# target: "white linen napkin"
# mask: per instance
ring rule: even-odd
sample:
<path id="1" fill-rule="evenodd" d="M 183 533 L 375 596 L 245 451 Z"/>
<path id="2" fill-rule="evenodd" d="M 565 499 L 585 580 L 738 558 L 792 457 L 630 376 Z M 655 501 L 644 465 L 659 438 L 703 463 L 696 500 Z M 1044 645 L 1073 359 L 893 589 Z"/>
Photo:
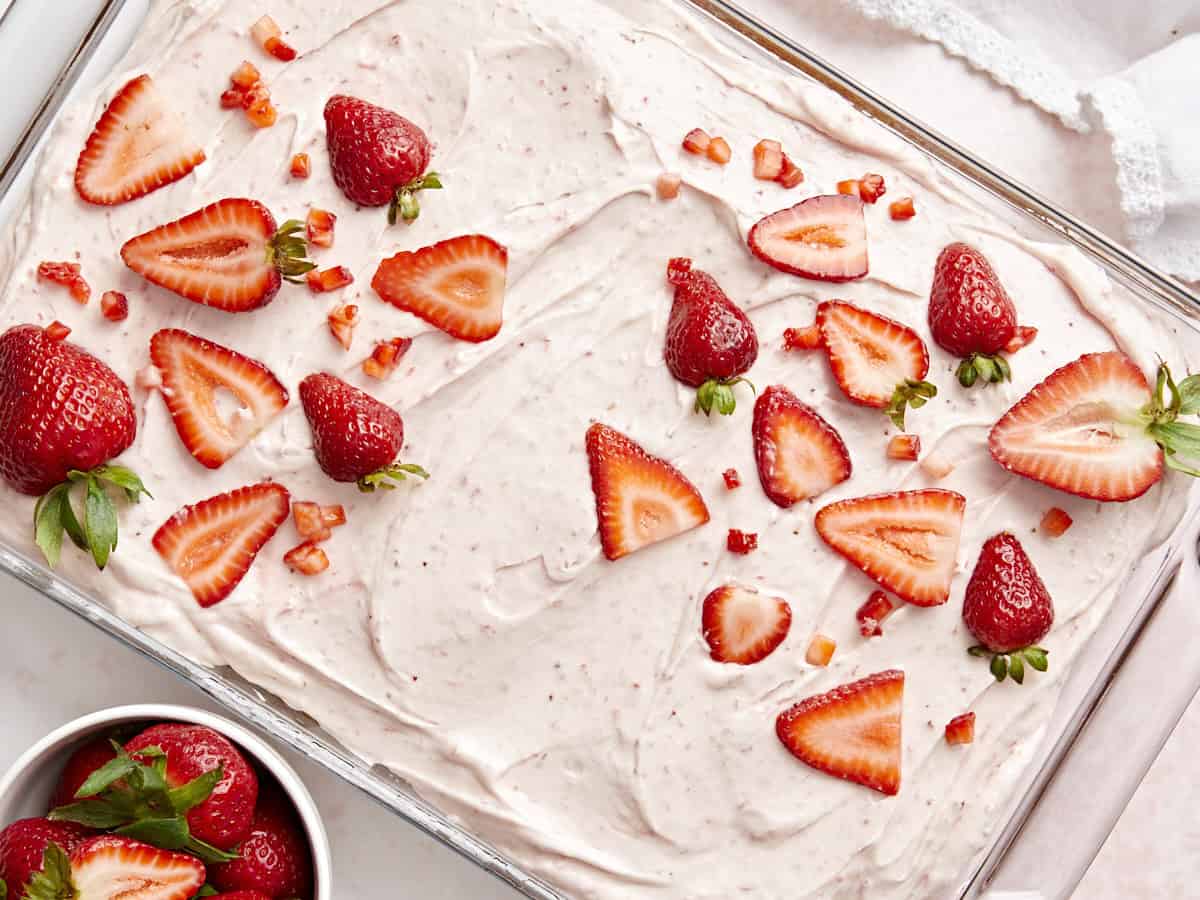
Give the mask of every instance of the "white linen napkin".
<path id="1" fill-rule="evenodd" d="M 1067 128 L 1086 133 L 1095 130 L 1110 141 L 1126 241 L 1151 263 L 1187 281 L 1200 281 L 1200 101 L 1200 5 L 1191 0 L 1158 0 L 1136 4 L 1125 0 L 843 0 L 862 15 L 936 43 L 1056 118 Z"/>

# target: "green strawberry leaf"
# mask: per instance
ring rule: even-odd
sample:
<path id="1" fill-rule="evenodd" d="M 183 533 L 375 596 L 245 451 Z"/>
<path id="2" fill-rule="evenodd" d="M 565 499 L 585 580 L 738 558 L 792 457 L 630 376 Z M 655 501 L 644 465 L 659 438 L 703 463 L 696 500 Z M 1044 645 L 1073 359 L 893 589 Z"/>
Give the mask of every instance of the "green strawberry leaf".
<path id="1" fill-rule="evenodd" d="M 165 818 L 143 818 L 117 828 L 114 833 L 167 850 L 183 850 L 190 838 L 190 832 L 186 820 L 180 816 Z"/>
<path id="2" fill-rule="evenodd" d="M 92 470 L 90 474 L 94 477 L 124 490 L 129 501 L 135 503 L 139 501 L 142 494 L 152 498 L 152 496 L 136 473 L 124 466 L 105 464 Z"/>
<path id="3" fill-rule="evenodd" d="M 209 798 L 224 776 L 224 771 L 222 765 L 199 776 L 181 787 L 167 790 L 167 798 L 172 808 L 179 814 L 185 813 Z"/>
<path id="4" fill-rule="evenodd" d="M 0 900 L 7 900 L 7 886 L 3 878 L 0 878 Z"/>
<path id="5" fill-rule="evenodd" d="M 899 429 L 905 430 L 905 410 L 910 406 L 915 409 L 924 406 L 929 399 L 937 396 L 937 387 L 930 382 L 907 379 L 902 383 L 897 385 L 888 404 L 883 411 Z"/>
<path id="6" fill-rule="evenodd" d="M 74 796 L 78 801 L 93 797 L 105 790 L 121 779 L 127 778 L 139 764 L 120 748 L 117 756 L 91 774 L 81 786 Z"/>
<path id="7" fill-rule="evenodd" d="M 116 828 L 128 823 L 130 819 L 130 813 L 111 804 L 106 800 L 90 799 L 54 808 L 47 817 L 54 821 L 65 821 L 77 823 L 86 827 L 101 830 Z"/>
<path id="8" fill-rule="evenodd" d="M 1177 384 L 1180 400 L 1179 414 L 1190 415 L 1200 414 L 1200 375 L 1190 375 Z"/>
<path id="9" fill-rule="evenodd" d="M 225 851 L 191 836 L 181 849 L 197 857 L 207 865 L 233 861 L 240 856 L 237 852 Z"/>
<path id="10" fill-rule="evenodd" d="M 407 475 L 413 475 L 426 480 L 431 476 L 424 468 L 415 464 L 394 464 L 360 478 L 357 483 L 360 492 L 369 493 L 381 488 L 389 490 L 394 489 L 395 485 L 392 481 L 400 482 L 406 480 Z"/>
<path id="11" fill-rule="evenodd" d="M 1003 655 L 998 654 L 991 659 L 990 668 L 991 673 L 997 682 L 1002 682 L 1008 674 L 1009 667 L 1007 658 Z"/>
<path id="12" fill-rule="evenodd" d="M 54 842 L 49 842 L 43 854 L 42 870 L 31 876 L 24 889 L 24 900 L 75 900 L 80 896 L 72 881 L 69 857 L 61 846 Z"/>
<path id="13" fill-rule="evenodd" d="M 1023 650 L 1022 654 L 1031 667 L 1040 672 L 1046 672 L 1048 668 L 1047 651 L 1039 647 L 1028 647 Z"/>
<path id="14" fill-rule="evenodd" d="M 206 883 L 193 897 L 197 898 L 209 897 L 218 895 L 218 891 L 210 884 Z M 4 900 L 1 896 L 0 900 Z"/>
<path id="15" fill-rule="evenodd" d="M 1010 657 L 1009 664 L 1009 676 L 1018 684 L 1023 684 L 1024 678 L 1024 663 L 1020 654 L 1014 654 Z"/>
<path id="16" fill-rule="evenodd" d="M 974 657 L 980 658 L 987 657 L 991 655 L 990 651 L 982 645 L 975 645 L 967 649 L 968 654 Z"/>
<path id="17" fill-rule="evenodd" d="M 115 507 L 97 478 L 88 478 L 85 499 L 84 533 L 97 567 L 103 571 L 112 551 L 116 549 L 118 534 L 118 525 Z"/>
<path id="18" fill-rule="evenodd" d="M 70 483 L 66 482 L 54 487 L 37 501 L 34 512 L 35 542 L 42 551 L 49 566 L 53 569 L 57 564 L 61 554 L 63 531 L 63 506 L 67 501 Z"/>

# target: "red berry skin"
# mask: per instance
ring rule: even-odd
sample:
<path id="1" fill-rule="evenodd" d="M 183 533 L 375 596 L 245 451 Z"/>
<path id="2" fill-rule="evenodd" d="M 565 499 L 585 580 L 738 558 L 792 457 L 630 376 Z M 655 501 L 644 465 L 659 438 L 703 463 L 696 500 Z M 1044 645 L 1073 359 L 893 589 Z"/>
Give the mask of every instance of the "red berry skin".
<path id="1" fill-rule="evenodd" d="M 412 182 L 424 173 L 430 161 L 431 147 L 427 136 L 417 125 L 394 112 L 347 95 L 335 95 L 328 100 L 324 111 L 327 133 L 327 143 L 334 181 L 350 201 L 361 205 L 374 207 L 388 205 L 399 188 Z"/>
<path id="2" fill-rule="evenodd" d="M 213 895 L 209 900 L 274 900 L 270 896 L 259 891 L 251 890 L 238 890 L 217 895 Z"/>
<path id="3" fill-rule="evenodd" d="M 1055 619 L 1051 596 L 1016 537 L 1004 531 L 985 542 L 965 592 L 963 614 L 965 624 L 978 641 L 993 653 L 1005 653 L 1036 644 L 1048 633 Z"/>
<path id="4" fill-rule="evenodd" d="M 312 431 L 314 452 L 319 465 L 328 476 L 337 482 L 352 482 L 393 464 L 403 446 L 404 430 L 402 418 L 392 409 L 364 392 L 329 374 L 320 373 L 306 377 L 300 384 L 301 402 Z"/>
<path id="5" fill-rule="evenodd" d="M 1015 307 L 989 262 L 977 249 L 957 241 L 946 246 L 937 258 L 929 303 L 928 318 L 933 338 L 939 346 L 957 357 L 967 357 L 974 353 L 992 355 L 1000 352 L 1016 333 L 1017 319 Z"/>
<path id="6" fill-rule="evenodd" d="M 161 748 L 167 757 L 167 782 L 176 788 L 221 765 L 224 774 L 209 798 L 188 812 L 187 821 L 193 837 L 229 851 L 249 835 L 259 791 L 258 779 L 253 769 L 238 749 L 224 736 L 204 726 L 167 723 L 153 726 L 137 736 L 125 746 L 131 755 L 153 746 Z"/>
<path id="7" fill-rule="evenodd" d="M 0 831 L 0 878 L 7 884 L 9 900 L 21 900 L 25 895 L 23 890 L 32 875 L 42 870 L 45 849 L 50 842 L 56 843 L 69 855 L 81 843 L 93 834 L 90 830 L 74 823 L 52 821 L 42 818 L 30 818 L 17 821 Z"/>
<path id="8" fill-rule="evenodd" d="M 132 444 L 136 433 L 136 417 L 130 394 L 124 382 L 104 363 L 68 340 L 53 340 L 37 325 L 16 325 L 0 335 L 0 474 L 16 491 L 37 497 L 65 480 L 70 469 L 91 470 L 123 452 Z"/>
<path id="9" fill-rule="evenodd" d="M 668 270 L 668 278 L 676 288 L 667 326 L 664 358 L 673 376 L 685 384 L 698 387 L 710 379 L 724 380 L 742 375 L 755 363 L 758 351 L 758 341 L 755 329 L 745 313 L 728 298 L 712 276 L 702 271 L 691 268 L 688 260 L 673 259 Z"/>
<path id="10" fill-rule="evenodd" d="M 70 756 L 59 778 L 51 804 L 52 808 L 75 802 L 75 794 L 91 774 L 114 758 L 115 753 L 108 738 L 102 737 L 90 741 L 79 748 Z"/>
<path id="11" fill-rule="evenodd" d="M 209 879 L 218 890 L 227 892 L 244 891 L 257 891 L 274 900 L 311 900 L 313 887 L 312 855 L 301 826 L 288 800 L 272 790 L 264 793 L 248 836 L 238 849 L 238 859 L 209 866 Z"/>

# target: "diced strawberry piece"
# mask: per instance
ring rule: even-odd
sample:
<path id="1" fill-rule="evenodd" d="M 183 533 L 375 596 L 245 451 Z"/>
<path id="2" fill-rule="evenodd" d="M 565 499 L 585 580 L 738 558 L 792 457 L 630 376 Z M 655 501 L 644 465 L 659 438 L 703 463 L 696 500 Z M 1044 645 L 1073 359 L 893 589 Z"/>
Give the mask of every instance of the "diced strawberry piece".
<path id="1" fill-rule="evenodd" d="M 839 194 L 857 197 L 861 199 L 860 184 L 858 180 L 843 180 L 836 183 L 836 189 Z"/>
<path id="2" fill-rule="evenodd" d="M 273 38 L 280 39 L 282 31 L 271 15 L 263 15 L 252 24 L 250 31 L 250 35 L 253 40 L 265 49 L 268 41 Z"/>
<path id="3" fill-rule="evenodd" d="M 725 585 L 714 590 L 705 598 L 702 611 L 702 630 L 704 638 L 710 649 L 711 658 L 717 662 L 750 665 L 763 660 L 781 644 L 789 632 L 792 618 L 790 606 L 785 600 L 733 585 Z"/>
<path id="4" fill-rule="evenodd" d="M 811 638 L 805 654 L 805 661 L 810 665 L 823 667 L 828 665 L 836 649 L 836 643 L 832 638 L 820 633 L 814 633 Z"/>
<path id="5" fill-rule="evenodd" d="M 223 109 L 240 109 L 244 108 L 245 103 L 246 91 L 240 88 L 232 87 L 222 92 L 220 99 L 220 104 Z"/>
<path id="6" fill-rule="evenodd" d="M 804 181 L 804 174 L 802 170 L 794 164 L 785 153 L 782 159 L 782 168 L 775 180 L 786 189 L 790 189 L 796 187 Z"/>
<path id="7" fill-rule="evenodd" d="M 674 199 L 678 196 L 682 182 L 682 177 L 678 173 L 668 172 L 664 172 L 659 175 L 656 181 L 656 188 L 657 196 L 662 200 L 667 200 Z"/>
<path id="8" fill-rule="evenodd" d="M 915 461 L 919 458 L 920 450 L 920 437 L 913 434 L 899 434 L 893 436 L 889 441 L 887 448 L 887 457 L 894 460 Z"/>
<path id="9" fill-rule="evenodd" d="M 326 505 L 321 506 L 321 513 L 324 523 L 331 528 L 343 525 L 347 522 L 347 518 L 344 507 L 340 504 Z"/>
<path id="10" fill-rule="evenodd" d="M 765 180 L 776 180 L 782 174 L 784 167 L 784 157 L 780 143 L 772 140 L 760 140 L 753 149 L 753 159 L 754 163 L 753 174 L 756 179 Z"/>
<path id="11" fill-rule="evenodd" d="M 689 275 L 692 270 L 692 259 L 685 257 L 672 257 L 668 259 L 667 274 L 667 279 L 668 283 L 674 286 L 680 286 L 687 282 Z"/>
<path id="12" fill-rule="evenodd" d="M 55 320 L 45 327 L 45 331 L 46 337 L 53 341 L 62 341 L 71 333 L 71 329 L 63 323 L 57 320 Z"/>
<path id="13" fill-rule="evenodd" d="M 371 356 L 361 365 L 364 373 L 371 377 L 382 380 L 388 378 L 398 366 L 400 361 L 412 345 L 412 338 L 394 338 L 388 341 L 378 342 L 375 346 Z"/>
<path id="14" fill-rule="evenodd" d="M 868 598 L 857 610 L 855 615 L 862 637 L 880 637 L 883 633 L 881 623 L 898 607 L 882 590 L 876 590 L 871 593 Z"/>
<path id="15" fill-rule="evenodd" d="M 349 269 L 344 266 L 336 266 L 321 270 L 310 270 L 306 275 L 306 281 L 309 288 L 313 293 L 322 293 L 341 289 L 353 283 L 354 279 Z"/>
<path id="16" fill-rule="evenodd" d="M 359 321 L 358 306 L 353 304 L 344 304 L 338 306 L 328 314 L 328 322 L 331 333 L 346 350 L 350 349 L 353 336 L 353 332 Z"/>
<path id="17" fill-rule="evenodd" d="M 262 363 L 222 346 L 179 329 L 165 329 L 154 333 L 150 345 L 150 358 L 161 374 L 164 399 L 181 440 L 196 460 L 208 468 L 218 468 L 251 440 L 287 405 L 289 397 L 286 388 Z M 232 395 L 241 405 L 232 415 L 223 415 L 217 401 L 218 391 Z"/>
<path id="18" fill-rule="evenodd" d="M 733 490 L 739 487 L 741 484 L 740 476 L 736 469 L 730 468 L 723 471 L 723 479 L 727 490 Z"/>
<path id="19" fill-rule="evenodd" d="M 920 467 L 924 473 L 935 480 L 941 480 L 953 472 L 956 466 L 949 458 L 938 454 L 935 450 L 935 453 L 925 457 L 920 463 Z"/>
<path id="20" fill-rule="evenodd" d="M 819 326 L 815 324 L 801 328 L 787 328 L 784 332 L 784 350 L 811 350 L 820 348 L 822 344 L 821 332 Z"/>
<path id="21" fill-rule="evenodd" d="M 290 502 L 289 492 L 276 482 L 262 482 L 185 506 L 164 523 L 152 538 L 153 546 L 172 570 L 186 583 L 201 606 L 208 607 L 220 602 L 232 592 L 245 575 L 259 551 L 288 517 Z"/>
<path id="22" fill-rule="evenodd" d="M 785 747 L 802 762 L 827 774 L 860 784 L 888 795 L 898 794 L 901 777 L 901 724 L 903 704 L 904 672 L 889 669 L 804 700 L 779 715 L 776 725 L 777 735 Z"/>
<path id="23" fill-rule="evenodd" d="M 946 743 L 950 745 L 962 745 L 972 743 L 974 738 L 975 724 L 975 714 L 972 710 L 953 718 L 945 727 L 944 734 Z"/>
<path id="24" fill-rule="evenodd" d="M 782 271 L 812 279 L 835 282 L 852 280 L 867 275 L 868 269 L 867 235 L 861 200 L 856 197 L 826 195 L 809 198 L 791 207 L 766 216 L 752 227 L 747 238 L 751 251 L 761 260 Z"/>
<path id="25" fill-rule="evenodd" d="M 295 49 L 278 37 L 271 37 L 266 40 L 264 44 L 264 49 L 270 54 L 277 59 L 286 62 L 290 62 L 296 58 L 297 54 Z"/>
<path id="26" fill-rule="evenodd" d="M 1043 516 L 1040 523 L 1040 531 L 1053 538 L 1061 537 L 1073 524 L 1073 518 L 1064 510 L 1058 507 L 1050 507 Z"/>
<path id="27" fill-rule="evenodd" d="M 402 252 L 381 262 L 372 281 L 372 287 L 387 302 L 419 317 L 453 337 L 474 342 L 486 341 L 500 332 L 507 272 L 507 249 L 485 235 L 472 234 L 448 239 L 412 252 Z"/>
<path id="28" fill-rule="evenodd" d="M 126 295 L 117 291 L 106 291 L 101 298 L 101 312 L 107 320 L 115 322 L 125 320 L 128 315 L 128 301 Z"/>
<path id="29" fill-rule="evenodd" d="M 1097 500 L 1126 501 L 1139 497 L 1162 478 L 1165 456 L 1155 437 L 1137 420 L 1152 399 L 1152 391 L 1141 369 L 1123 353 L 1112 351 L 1085 355 L 1052 373 L 1018 402 L 996 423 L 989 436 L 989 449 L 994 459 L 1007 470 L 1066 492 Z"/>
<path id="30" fill-rule="evenodd" d="M 874 204 L 886 191 L 884 178 L 880 175 L 872 173 L 867 173 L 858 181 L 859 197 L 866 203 Z"/>
<path id="31" fill-rule="evenodd" d="M 243 109 L 247 110 L 253 105 L 268 101 L 270 97 L 270 92 L 266 85 L 261 82 L 256 82 L 243 92 Z"/>
<path id="32" fill-rule="evenodd" d="M 158 93 L 149 75 L 140 75 L 125 84 L 105 109 L 78 157 L 74 177 L 77 192 L 84 201 L 100 205 L 115 205 L 135 199 L 182 178 L 206 159 L 203 149 L 189 136 L 184 119 L 167 99 Z"/>
<path id="33" fill-rule="evenodd" d="M 721 165 L 727 164 L 731 158 L 731 149 L 727 141 L 722 137 L 715 137 L 710 140 L 705 152 L 708 159 Z"/>
<path id="34" fill-rule="evenodd" d="M 235 88 L 239 88 L 244 92 L 249 90 L 261 82 L 261 73 L 251 62 L 244 60 L 230 76 L 231 85 Z"/>
<path id="35" fill-rule="evenodd" d="M 230 312 L 243 312 L 267 305 L 278 292 L 285 271 L 292 278 L 312 265 L 295 254 L 304 252 L 304 242 L 293 234 L 277 233 L 274 217 L 262 204 L 246 198 L 230 198 L 213 203 L 176 221 L 162 225 L 127 241 L 120 251 L 125 264 L 151 282 L 193 301 Z"/>
<path id="36" fill-rule="evenodd" d="M 332 535 L 331 527 L 326 524 L 322 508 L 319 504 L 311 501 L 293 501 L 292 506 L 292 515 L 297 531 L 305 541 L 315 543 L 329 539 Z"/>
<path id="37" fill-rule="evenodd" d="M 587 430 L 586 445 L 601 541 L 605 556 L 610 560 L 614 560 L 709 522 L 709 512 L 699 492 L 685 476 L 665 460 L 651 455 L 628 437 L 600 423 L 595 423 Z"/>
<path id="38" fill-rule="evenodd" d="M 1038 333 L 1038 328 L 1031 326 L 1024 326 L 1018 325 L 1015 333 L 1011 339 L 1007 342 L 1003 348 L 1004 352 L 1009 353 L 1014 353 L 1033 342 Z"/>
<path id="39" fill-rule="evenodd" d="M 827 544 L 888 591 L 917 606 L 935 606 L 946 602 L 955 565 L 966 500 L 959 494 L 941 488 L 881 494 L 835 502 L 818 511 L 815 522 L 818 533 Z"/>
<path id="40" fill-rule="evenodd" d="M 323 209 L 313 208 L 308 211 L 306 219 L 306 232 L 309 243 L 315 246 L 326 248 L 333 246 L 334 240 L 334 230 L 337 217 L 332 213 Z"/>
<path id="41" fill-rule="evenodd" d="M 283 562 L 293 570 L 307 576 L 314 576 L 328 569 L 330 560 L 324 550 L 312 542 L 305 542 L 284 553 Z"/>
<path id="42" fill-rule="evenodd" d="M 841 301 L 826 301 L 818 306 L 817 321 L 833 375 L 848 398 L 858 404 L 885 410 L 897 427 L 904 428 L 905 408 L 923 406 L 929 398 L 936 395 L 936 388 L 924 380 L 929 368 L 929 354 L 925 343 L 914 330 L 898 322 Z"/>
<path id="43" fill-rule="evenodd" d="M 90 286 L 81 274 L 81 267 L 78 263 L 70 262 L 40 262 L 37 268 L 37 276 L 39 280 L 67 287 L 73 299 L 82 304 L 86 304 L 90 296 L 91 291 Z"/>
<path id="44" fill-rule="evenodd" d="M 309 177 L 311 172 L 311 164 L 309 155 L 306 153 L 297 153 L 292 158 L 290 162 L 290 173 L 294 178 L 301 179 L 305 179 Z M 309 230 L 308 237 L 310 243 L 314 243 L 311 230 Z"/>
<path id="45" fill-rule="evenodd" d="M 683 149 L 690 153 L 698 155 L 706 153 L 711 142 L 710 136 L 701 129 L 698 128 L 690 130 L 685 136 L 682 142 Z"/>
<path id="46" fill-rule="evenodd" d="M 245 111 L 246 117 L 256 128 L 264 128 L 271 127 L 277 120 L 277 111 L 268 98 L 260 98 L 252 99 Z"/>
<path id="47" fill-rule="evenodd" d="M 816 496 L 850 477 L 851 464 L 847 449 L 839 434 L 817 413 L 784 387 L 774 385 L 767 388 L 756 401 L 752 429 L 757 464 L 763 490 L 771 501 L 786 509 L 801 500 Z"/>
<path id="48" fill-rule="evenodd" d="M 192 855 L 160 849 L 149 844 L 114 834 L 95 836 L 76 847 L 70 856 L 68 885 L 53 893 L 44 896 L 90 898 L 128 898 L 132 900 L 188 900 L 205 884 L 206 872 L 204 864 Z"/>
<path id="49" fill-rule="evenodd" d="M 746 555 L 757 549 L 758 537 L 756 533 L 748 533 L 741 530 L 732 528 L 728 530 L 727 541 L 727 549 L 734 554 Z"/>
<path id="50" fill-rule="evenodd" d="M 891 219 L 899 221 L 912 219 L 916 214 L 913 197 L 902 197 L 889 204 L 889 214 Z"/>

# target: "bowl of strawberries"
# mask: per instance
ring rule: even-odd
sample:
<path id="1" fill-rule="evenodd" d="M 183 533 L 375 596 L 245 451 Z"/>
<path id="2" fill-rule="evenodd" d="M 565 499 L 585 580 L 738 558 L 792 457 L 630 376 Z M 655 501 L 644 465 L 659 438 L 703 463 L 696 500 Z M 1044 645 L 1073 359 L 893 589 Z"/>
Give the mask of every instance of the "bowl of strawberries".
<path id="1" fill-rule="evenodd" d="M 180 900 L 210 896 L 227 900 L 331 900 L 331 849 L 314 800 L 290 765 L 274 750 L 246 728 L 212 713 L 188 707 L 151 704 L 105 709 L 61 726 L 27 751 L 0 780 L 0 900 L 38 900 L 71 896 L 80 900 Z"/>

